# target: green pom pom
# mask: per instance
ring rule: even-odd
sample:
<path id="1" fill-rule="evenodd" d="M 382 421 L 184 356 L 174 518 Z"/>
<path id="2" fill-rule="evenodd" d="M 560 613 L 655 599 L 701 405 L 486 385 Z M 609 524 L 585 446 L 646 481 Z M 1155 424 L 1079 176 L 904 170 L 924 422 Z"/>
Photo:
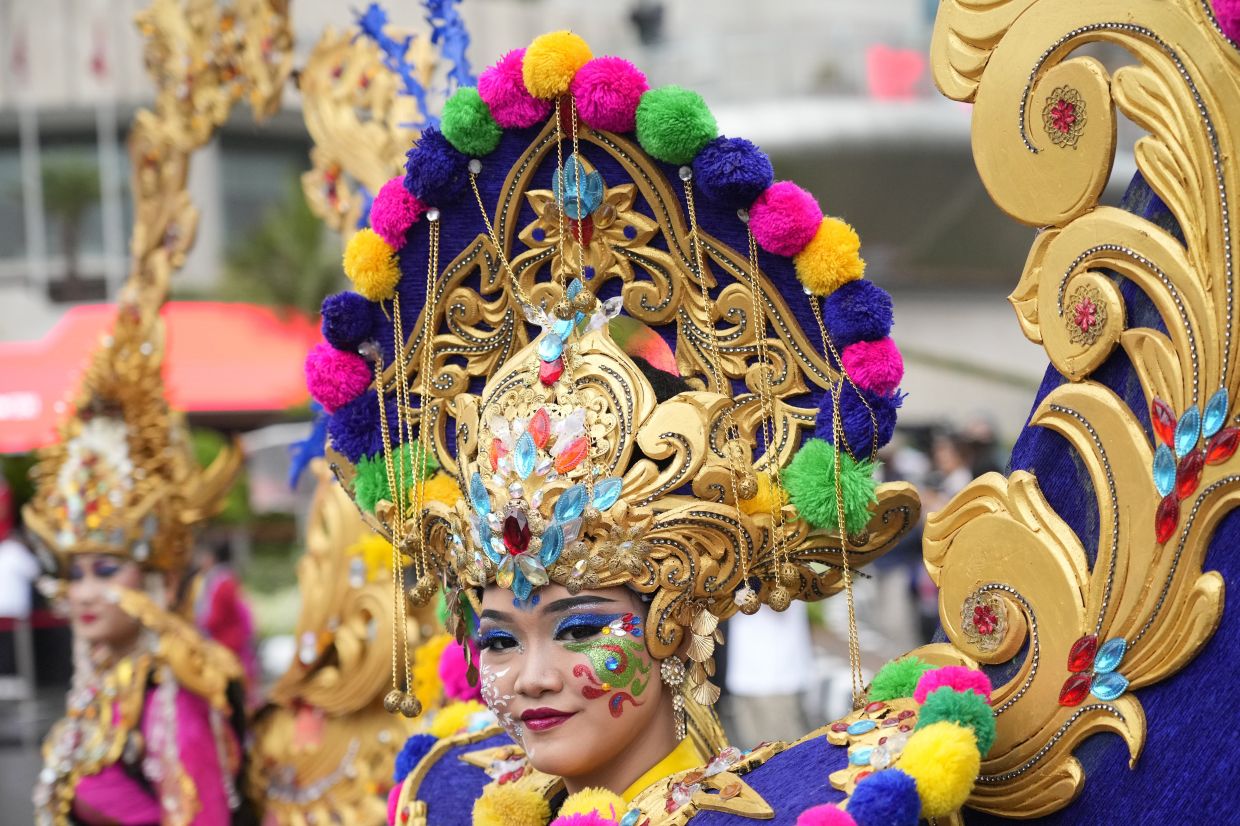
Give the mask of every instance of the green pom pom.
<path id="1" fill-rule="evenodd" d="M 782 474 L 782 481 L 791 501 L 801 516 L 814 527 L 825 530 L 838 530 L 839 523 L 835 479 L 835 451 L 833 446 L 824 440 L 812 437 L 802 445 Z M 875 473 L 878 463 L 854 459 L 846 453 L 841 453 L 841 486 L 846 530 L 850 533 L 857 533 L 865 529 L 869 521 L 871 505 L 877 502 Z"/>
<path id="2" fill-rule="evenodd" d="M 461 87 L 445 102 L 440 125 L 442 133 L 459 152 L 472 157 L 480 157 L 490 154 L 498 145 L 502 136 L 502 130 L 491 115 L 489 108 L 481 98 L 477 89 L 473 87 Z"/>
<path id="3" fill-rule="evenodd" d="M 642 95 L 636 111 L 636 134 L 643 149 L 658 160 L 674 164 L 690 164 L 702 148 L 718 135 L 716 120 L 698 93 L 675 86 L 668 86 L 647 91 Z"/>
<path id="4" fill-rule="evenodd" d="M 883 665 L 872 680 L 867 698 L 870 701 L 887 701 L 895 699 L 912 697 L 921 675 L 932 669 L 931 665 L 915 656 L 910 656 L 890 661 Z"/>
<path id="5" fill-rule="evenodd" d="M 386 462 L 384 454 L 380 453 L 373 456 L 363 457 L 357 462 L 354 482 L 354 496 L 359 506 L 368 513 L 373 513 L 379 500 L 394 501 L 388 481 Z M 405 470 L 404 477 L 409 486 L 414 482 L 413 466 L 414 449 L 418 444 L 417 439 L 413 442 L 401 445 L 394 455 L 396 462 L 403 462 Z M 422 453 L 422 464 L 421 471 L 417 476 L 417 480 L 425 480 L 439 469 L 439 464 L 432 451 L 426 451 Z M 393 470 L 398 483 L 401 479 L 399 464 Z"/>
<path id="6" fill-rule="evenodd" d="M 937 722 L 951 722 L 972 729 L 975 733 L 980 754 L 984 757 L 995 740 L 996 727 L 993 710 L 981 696 L 971 690 L 962 692 L 943 686 L 931 692 L 920 708 L 916 729 L 921 729 Z"/>

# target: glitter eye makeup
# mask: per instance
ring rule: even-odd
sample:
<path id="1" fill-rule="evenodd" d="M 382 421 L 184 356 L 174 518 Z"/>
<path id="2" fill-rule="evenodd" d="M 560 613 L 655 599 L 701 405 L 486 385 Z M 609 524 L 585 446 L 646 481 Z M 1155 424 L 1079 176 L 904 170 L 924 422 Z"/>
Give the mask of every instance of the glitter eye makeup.
<path id="1" fill-rule="evenodd" d="M 498 629 L 487 629 L 479 633 L 477 643 L 480 650 L 489 650 L 498 652 L 516 649 L 520 651 L 521 647 L 516 637 L 509 632 Z"/>
<path id="2" fill-rule="evenodd" d="M 565 648 L 586 655 L 589 665 L 579 663 L 573 667 L 573 676 L 582 680 L 581 693 L 588 700 L 607 698 L 609 711 L 614 718 L 622 717 L 625 701 L 634 706 L 643 704 L 638 699 L 649 685 L 652 666 L 642 638 L 641 619 L 630 613 L 613 615 L 575 615 L 564 619 L 557 627 L 557 640 L 562 633 L 570 636 Z M 571 640 L 574 628 L 588 631 L 588 638 Z"/>

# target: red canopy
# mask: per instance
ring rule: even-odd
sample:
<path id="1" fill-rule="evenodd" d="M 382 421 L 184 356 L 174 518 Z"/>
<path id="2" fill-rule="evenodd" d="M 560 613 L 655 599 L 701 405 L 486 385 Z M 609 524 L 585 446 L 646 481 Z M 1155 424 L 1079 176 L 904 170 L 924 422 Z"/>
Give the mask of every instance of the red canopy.
<path id="1" fill-rule="evenodd" d="M 271 308 L 252 305 L 211 302 L 169 302 L 164 308 L 167 348 L 163 371 L 171 407 L 191 413 L 235 413 L 279 411 L 308 402 L 302 369 L 306 353 L 320 337 L 316 322 L 294 312 L 279 314 Z M 42 341 L 0 343 L 0 453 L 25 452 L 55 441 L 57 426 L 77 392 L 82 375 L 102 337 L 110 329 L 117 309 L 111 304 L 79 305 L 69 309 Z"/>

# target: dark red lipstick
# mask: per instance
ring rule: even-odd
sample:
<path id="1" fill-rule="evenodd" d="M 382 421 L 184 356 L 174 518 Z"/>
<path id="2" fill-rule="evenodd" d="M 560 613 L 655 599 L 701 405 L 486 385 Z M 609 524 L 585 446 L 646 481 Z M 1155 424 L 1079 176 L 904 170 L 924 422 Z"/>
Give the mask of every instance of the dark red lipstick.
<path id="1" fill-rule="evenodd" d="M 576 713 L 574 712 L 566 712 L 551 708 L 539 708 L 528 710 L 522 713 L 521 720 L 530 731 L 540 732 L 552 729 L 564 723 Z"/>

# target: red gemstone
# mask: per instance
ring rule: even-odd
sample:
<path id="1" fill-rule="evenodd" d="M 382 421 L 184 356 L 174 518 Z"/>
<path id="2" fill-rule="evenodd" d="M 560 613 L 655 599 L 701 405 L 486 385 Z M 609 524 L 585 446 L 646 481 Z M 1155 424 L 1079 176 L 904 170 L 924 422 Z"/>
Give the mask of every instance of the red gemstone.
<path id="1" fill-rule="evenodd" d="M 903 724 L 899 726 L 899 731 L 903 732 L 907 732 L 912 731 L 913 727 L 911 724 Z"/>
<path id="2" fill-rule="evenodd" d="M 978 634 L 984 636 L 988 636 L 994 632 L 998 623 L 998 619 L 993 609 L 988 605 L 979 605 L 974 608 L 973 619 L 974 627 Z"/>
<path id="3" fill-rule="evenodd" d="M 553 361 L 544 361 L 540 362 L 539 371 L 539 381 L 545 386 L 551 386 L 560 378 L 564 371 L 564 366 L 562 358 L 557 358 Z"/>
<path id="4" fill-rule="evenodd" d="M 1098 640 L 1097 635 L 1087 635 L 1077 640 L 1072 646 L 1069 653 L 1067 663 L 1069 671 L 1074 673 L 1086 671 L 1092 667 L 1098 648 Z"/>
<path id="5" fill-rule="evenodd" d="M 510 554 L 515 556 L 526 551 L 530 542 L 531 534 L 527 519 L 523 513 L 519 511 L 506 517 L 503 524 L 502 534 L 505 547 Z"/>
<path id="6" fill-rule="evenodd" d="M 508 451 L 503 442 L 498 438 L 493 438 L 490 453 L 490 457 L 491 467 L 494 473 L 497 469 L 499 459 L 506 455 Z"/>
<path id="7" fill-rule="evenodd" d="M 570 228 L 573 236 L 582 246 L 589 246 L 592 239 L 594 229 L 592 217 L 588 215 L 582 220 L 569 219 Z"/>
<path id="8" fill-rule="evenodd" d="M 1087 673 L 1071 675 L 1064 683 L 1059 696 L 1059 703 L 1063 706 L 1077 706 L 1084 700 L 1090 689 L 1092 682 L 1092 675 Z"/>
<path id="9" fill-rule="evenodd" d="M 1174 533 L 1179 521 L 1179 502 L 1174 493 L 1164 498 L 1159 505 L 1155 516 L 1156 542 L 1163 543 L 1169 540 Z"/>
<path id="10" fill-rule="evenodd" d="M 1191 452 L 1182 459 L 1176 472 L 1175 491 L 1176 497 L 1181 500 L 1188 498 L 1199 486 L 1205 464 L 1205 452 L 1195 450 Z"/>
<path id="11" fill-rule="evenodd" d="M 858 773 L 854 779 L 855 782 L 859 782 L 870 776 L 873 772 L 867 769 L 862 771 Z"/>
<path id="12" fill-rule="evenodd" d="M 1208 464 L 1218 464 L 1230 458 L 1234 455 L 1240 442 L 1240 427 L 1232 427 L 1221 430 L 1212 437 L 1206 446 L 1206 460 Z"/>
<path id="13" fill-rule="evenodd" d="M 882 721 L 881 726 L 884 727 L 891 727 L 897 725 L 899 722 L 898 718 L 894 717 L 888 717 Z"/>
<path id="14" fill-rule="evenodd" d="M 560 130 L 564 139 L 571 139 L 574 133 L 574 120 L 573 116 L 574 106 L 572 98 L 567 95 L 563 95 L 560 100 L 559 114 L 560 122 Z"/>
<path id="15" fill-rule="evenodd" d="M 1176 417 L 1168 404 L 1159 398 L 1154 398 L 1151 408 L 1151 424 L 1158 439 L 1168 446 L 1174 446 L 1174 434 L 1177 422 Z"/>
<path id="16" fill-rule="evenodd" d="M 550 434 L 551 425 L 548 413 L 545 408 L 541 408 L 532 416 L 527 429 L 531 436 L 536 446 L 540 449 L 545 447 Z"/>
<path id="17" fill-rule="evenodd" d="M 556 457 L 554 466 L 557 473 L 565 473 L 577 467 L 587 454 L 589 445 L 588 437 L 580 436 L 575 439 Z"/>
<path id="18" fill-rule="evenodd" d="M 833 732 L 840 733 L 846 733 L 849 724 L 842 722 L 836 722 L 832 724 L 831 729 Z"/>
<path id="19" fill-rule="evenodd" d="M 915 712 L 911 710 L 905 710 L 898 713 L 898 719 L 905 720 L 911 718 L 915 716 Z"/>
<path id="20" fill-rule="evenodd" d="M 880 701 L 876 701 L 868 704 L 865 708 L 865 712 L 872 713 L 879 711 L 886 708 L 886 704 Z"/>

